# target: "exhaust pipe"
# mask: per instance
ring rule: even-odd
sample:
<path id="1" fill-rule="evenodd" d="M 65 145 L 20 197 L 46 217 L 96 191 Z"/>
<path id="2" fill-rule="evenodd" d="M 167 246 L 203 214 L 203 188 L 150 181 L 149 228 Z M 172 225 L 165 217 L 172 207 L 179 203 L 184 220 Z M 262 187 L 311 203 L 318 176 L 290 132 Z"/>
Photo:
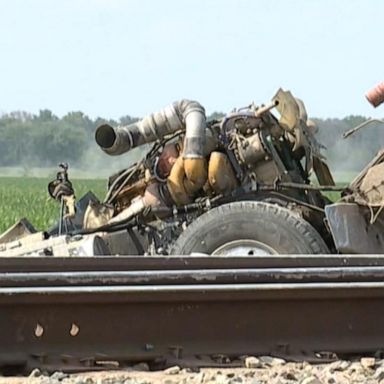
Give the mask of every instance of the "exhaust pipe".
<path id="1" fill-rule="evenodd" d="M 172 104 L 160 111 L 152 114 L 135 123 L 125 126 L 114 128 L 106 124 L 97 128 L 95 136 L 96 141 L 103 151 L 111 155 L 119 155 L 143 144 L 152 142 L 180 130 L 185 131 L 183 152 L 172 169 L 167 181 L 167 187 L 172 198 L 177 205 L 182 205 L 188 203 L 196 191 L 203 187 L 207 180 L 207 163 L 205 158 L 206 130 L 206 120 L 205 111 L 201 104 L 195 101 L 182 100 Z"/>
<path id="2" fill-rule="evenodd" d="M 181 100 L 170 105 L 158 112 L 147 116 L 138 122 L 125 126 L 114 128 L 107 124 L 102 125 L 97 128 L 95 136 L 96 141 L 103 151 L 110 155 L 119 155 L 145 143 L 149 143 L 180 130 L 185 130 L 185 136 L 183 154 L 183 159 L 200 159 L 204 157 L 204 153 L 206 121 L 205 110 L 197 101 Z"/>

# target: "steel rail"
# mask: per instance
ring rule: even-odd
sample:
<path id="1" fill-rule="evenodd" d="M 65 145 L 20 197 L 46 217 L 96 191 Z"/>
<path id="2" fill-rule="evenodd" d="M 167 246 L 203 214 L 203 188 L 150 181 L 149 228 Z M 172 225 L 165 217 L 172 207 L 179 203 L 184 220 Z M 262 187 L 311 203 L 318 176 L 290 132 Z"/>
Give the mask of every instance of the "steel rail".
<path id="1" fill-rule="evenodd" d="M 384 266 L 384 255 L 278 255 L 267 257 L 253 257 L 249 256 L 241 257 L 186 256 L 182 257 L 171 256 L 169 257 L 159 256 L 150 257 L 138 256 L 96 257 L 24 257 L 0 258 L 0 272 L 14 272 L 85 271 L 120 271 L 137 270 L 206 269 L 231 268 L 237 269 L 242 268 L 279 268 L 316 267 L 371 266 Z"/>
<path id="2" fill-rule="evenodd" d="M 203 356 L 211 356 L 210 364 L 221 356 L 234 362 L 239 355 L 275 355 L 290 359 L 321 360 L 321 357 L 384 354 L 384 298 L 383 257 L 367 256 L 365 265 L 363 257 L 322 257 L 279 257 L 282 266 L 278 266 L 273 258 L 199 258 L 187 260 L 183 258 L 110 258 L 81 260 L 63 259 L 59 260 L 43 259 L 26 260 L 24 267 L 14 260 L 3 261 L 0 270 L 0 370 L 4 372 L 10 369 L 29 371 L 35 367 L 50 370 L 96 369 L 111 360 L 120 367 L 139 361 L 146 361 L 152 366 L 159 364 L 204 365 L 208 362 Z M 88 262 L 91 266 L 88 272 L 84 270 Z"/>
<path id="3" fill-rule="evenodd" d="M 92 285 L 127 285 L 131 284 L 140 285 L 157 284 L 161 285 L 172 284 L 219 284 L 244 283 L 305 282 L 317 282 L 322 281 L 335 282 L 384 281 L 384 266 L 360 267 L 335 267 L 279 268 L 207 269 L 171 270 L 121 271 L 41 272 L 0 272 L 0 287 L 25 286 L 31 287 L 40 286 L 58 286 L 73 285 L 77 286 Z"/>
<path id="4" fill-rule="evenodd" d="M 218 300 L 228 301 L 228 297 L 245 300 L 273 299 L 290 298 L 299 296 L 312 299 L 325 298 L 331 300 L 351 297 L 355 298 L 376 297 L 384 297 L 384 282 L 351 282 L 346 283 L 294 283 L 252 284 L 178 285 L 120 286 L 106 286 L 28 287 L 12 287 L 0 288 L 0 303 L 9 303 L 13 304 L 20 303 L 30 304 L 34 302 L 51 302 L 53 296 L 56 303 L 71 302 L 96 302 L 108 303 L 113 295 L 113 302 L 160 301 L 176 301 L 186 299 L 196 301 L 201 301 L 201 295 L 205 296 L 203 301 Z"/>

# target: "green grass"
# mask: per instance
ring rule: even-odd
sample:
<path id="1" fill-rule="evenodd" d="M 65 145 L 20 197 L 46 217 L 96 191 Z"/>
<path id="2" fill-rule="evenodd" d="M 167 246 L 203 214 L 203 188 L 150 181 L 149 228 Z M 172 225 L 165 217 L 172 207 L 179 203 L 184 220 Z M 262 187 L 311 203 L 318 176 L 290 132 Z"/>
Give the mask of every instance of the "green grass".
<path id="1" fill-rule="evenodd" d="M 349 185 L 352 180 L 353 180 L 357 173 L 358 172 L 334 172 L 333 175 L 335 182 L 336 186 L 341 187 L 345 187 Z M 341 193 L 336 191 L 327 191 L 321 193 L 333 202 L 335 202 L 341 198 Z M 316 185 L 318 185 L 317 179 L 316 181 L 315 177 L 311 178 L 311 182 Z"/>
<path id="2" fill-rule="evenodd" d="M 326 192 L 322 192 L 323 195 L 327 197 L 327 198 L 333 202 L 335 202 L 340 199 L 341 195 L 340 192 L 332 191 L 328 191 Z"/>
<path id="3" fill-rule="evenodd" d="M 38 229 L 43 230 L 48 228 L 57 221 L 59 214 L 59 203 L 50 199 L 47 189 L 47 184 L 52 179 L 44 178 L 1 177 L 0 178 L 0 233 L 1 233 L 21 218 L 26 217 Z M 72 181 L 76 195 L 79 199 L 87 191 L 91 190 L 102 200 L 106 191 L 106 181 L 102 179 L 74 179 Z"/>

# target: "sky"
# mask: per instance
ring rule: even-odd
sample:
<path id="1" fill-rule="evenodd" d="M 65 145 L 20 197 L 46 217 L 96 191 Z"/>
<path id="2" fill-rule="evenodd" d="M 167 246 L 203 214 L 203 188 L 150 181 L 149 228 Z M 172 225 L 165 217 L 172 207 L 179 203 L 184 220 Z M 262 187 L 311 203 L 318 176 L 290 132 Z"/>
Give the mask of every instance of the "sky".
<path id="1" fill-rule="evenodd" d="M 208 113 L 215 111 L 229 112 L 235 107 L 242 107 L 254 101 L 258 104 L 268 102 L 280 87 L 291 90 L 294 95 L 304 100 L 310 117 L 343 117 L 351 114 L 378 117 L 384 116 L 384 106 L 373 109 L 364 98 L 365 92 L 384 79 L 384 1 L 380 0 L 24 0 L 0 0 L 0 112 L 5 113 L 20 109 L 34 113 L 42 109 L 49 109 L 60 116 L 72 111 L 82 111 L 91 117 L 119 118 L 124 115 L 141 116 L 154 112 L 174 101 L 186 98 L 197 100 L 204 105 Z"/>

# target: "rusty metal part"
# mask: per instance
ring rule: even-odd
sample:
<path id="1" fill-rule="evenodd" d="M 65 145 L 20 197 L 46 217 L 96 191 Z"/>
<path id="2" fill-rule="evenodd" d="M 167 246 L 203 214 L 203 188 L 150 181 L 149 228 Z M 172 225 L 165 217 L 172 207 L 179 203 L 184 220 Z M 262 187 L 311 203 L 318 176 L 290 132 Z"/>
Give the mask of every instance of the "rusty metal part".
<path id="1" fill-rule="evenodd" d="M 116 201 L 115 206 L 118 213 L 125 209 L 130 205 L 132 200 L 136 197 L 144 194 L 146 189 L 150 183 L 152 183 L 155 181 L 153 179 L 147 180 L 146 178 L 142 178 L 136 182 L 129 184 L 123 188 L 121 190 L 114 199 Z"/>
<path id="2" fill-rule="evenodd" d="M 145 208 L 166 208 L 170 203 L 164 197 L 160 190 L 161 184 L 153 182 L 148 184 L 142 196 L 138 195 L 131 200 L 129 205 L 108 221 L 109 224 L 115 224 L 124 221 L 126 221 L 141 213 Z"/>
<path id="3" fill-rule="evenodd" d="M 53 370 L 67 370 L 92 369 L 99 367 L 102 361 L 114 361 L 119 368 L 136 361 L 163 362 L 166 366 L 175 363 L 186 367 L 194 356 L 224 354 L 231 359 L 241 355 L 275 355 L 290 359 L 319 360 L 325 352 L 343 356 L 380 352 L 384 343 L 382 324 L 384 316 L 378 309 L 384 304 L 384 257 L 359 257 L 335 255 L 331 257 L 308 256 L 223 258 L 219 257 L 156 258 L 45 259 L 22 259 L 0 260 L 0 329 L 2 342 L 0 346 L 0 368 L 29 371 L 34 368 Z"/>
<path id="4" fill-rule="evenodd" d="M 372 89 L 367 92 L 365 96 L 369 102 L 373 107 L 377 107 L 378 106 L 382 103 L 384 102 L 384 82 L 381 82 Z"/>
<path id="5" fill-rule="evenodd" d="M 208 180 L 209 184 L 216 194 L 225 194 L 230 192 L 236 187 L 238 183 L 235 174 L 227 156 L 223 153 L 215 151 L 211 153 L 209 160 L 208 169 Z"/>
<path id="6" fill-rule="evenodd" d="M 141 160 L 118 174 L 110 177 L 108 183 L 108 190 L 103 202 L 109 204 L 114 203 L 116 198 L 122 190 L 128 185 L 130 185 L 138 181 L 138 178 L 142 178 L 145 173 L 144 160 Z"/>
<path id="7" fill-rule="evenodd" d="M 142 212 L 147 206 L 145 200 L 143 196 L 138 196 L 132 200 L 130 205 L 115 216 L 108 221 L 108 224 L 116 224 L 120 222 L 126 221 L 134 217 Z"/>

